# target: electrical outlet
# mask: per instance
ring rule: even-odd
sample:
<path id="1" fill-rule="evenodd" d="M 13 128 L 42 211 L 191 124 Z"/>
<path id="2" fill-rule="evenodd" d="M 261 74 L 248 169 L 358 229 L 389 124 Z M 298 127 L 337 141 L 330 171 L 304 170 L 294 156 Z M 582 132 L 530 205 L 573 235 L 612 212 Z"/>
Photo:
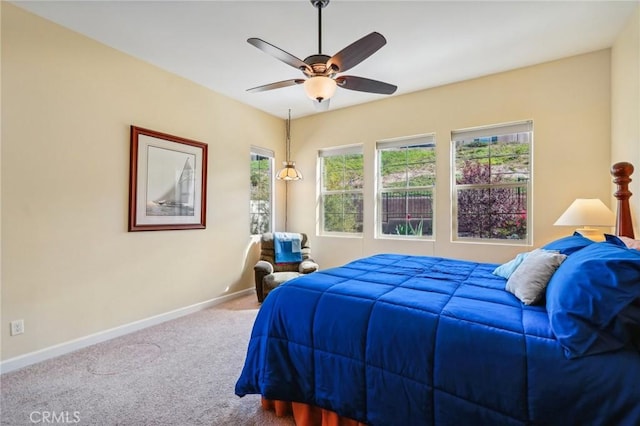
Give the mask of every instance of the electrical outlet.
<path id="1" fill-rule="evenodd" d="M 18 335 L 24 333 L 24 320 L 20 319 L 21 320 L 15 320 L 10 322 L 10 335 L 13 336 Z"/>

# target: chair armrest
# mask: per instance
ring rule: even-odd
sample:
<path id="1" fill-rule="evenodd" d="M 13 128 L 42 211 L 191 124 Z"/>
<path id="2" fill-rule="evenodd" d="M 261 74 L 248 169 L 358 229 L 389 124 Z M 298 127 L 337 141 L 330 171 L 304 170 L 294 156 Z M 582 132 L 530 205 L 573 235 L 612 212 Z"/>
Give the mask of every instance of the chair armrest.
<path id="1" fill-rule="evenodd" d="M 272 264 L 266 261 L 259 260 L 254 267 L 254 271 L 263 273 L 266 275 L 270 274 L 274 272 L 274 268 Z"/>
<path id="2" fill-rule="evenodd" d="M 254 267 L 255 282 L 256 290 L 257 297 L 259 302 L 262 303 L 265 297 L 263 283 L 263 278 L 274 272 L 274 268 L 272 264 L 266 261 L 258 261 Z"/>
<path id="3" fill-rule="evenodd" d="M 319 269 L 319 265 L 314 261 L 311 259 L 304 259 L 299 265 L 298 269 L 301 274 L 306 274 L 317 271 Z"/>

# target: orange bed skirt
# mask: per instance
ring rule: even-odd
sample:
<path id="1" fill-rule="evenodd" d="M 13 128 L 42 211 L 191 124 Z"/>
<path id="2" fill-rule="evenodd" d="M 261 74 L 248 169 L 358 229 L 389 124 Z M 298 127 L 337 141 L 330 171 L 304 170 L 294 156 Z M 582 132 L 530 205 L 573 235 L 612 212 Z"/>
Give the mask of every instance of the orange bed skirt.
<path id="1" fill-rule="evenodd" d="M 365 424 L 349 418 L 339 416 L 337 413 L 314 406 L 308 405 L 303 403 L 275 400 L 269 400 L 262 397 L 262 407 L 267 410 L 273 410 L 277 416 L 281 417 L 292 414 L 293 415 L 296 426 L 365 426 Z"/>

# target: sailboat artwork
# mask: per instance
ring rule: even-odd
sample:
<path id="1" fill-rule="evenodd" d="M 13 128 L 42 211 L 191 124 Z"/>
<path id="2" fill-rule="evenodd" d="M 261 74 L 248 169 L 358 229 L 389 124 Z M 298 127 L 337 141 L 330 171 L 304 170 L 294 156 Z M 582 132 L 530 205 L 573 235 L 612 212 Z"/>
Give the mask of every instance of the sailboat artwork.
<path id="1" fill-rule="evenodd" d="M 207 168 L 208 148 L 206 143 L 200 142 L 131 125 L 131 140 L 128 232 L 200 229 L 206 229 L 207 183 Z"/>
<path id="2" fill-rule="evenodd" d="M 173 169 L 174 175 L 172 179 L 167 179 L 166 176 L 156 176 L 156 182 L 149 182 L 148 189 L 146 211 L 147 216 L 194 216 L 195 200 L 195 172 L 193 163 L 196 157 L 188 154 L 172 152 L 169 155 L 175 157 L 171 159 L 175 162 L 178 155 L 183 158 L 186 157 L 181 169 Z M 149 173 L 150 179 L 154 174 L 150 167 Z M 164 192 L 159 192 L 158 188 L 164 188 Z M 150 158 L 154 156 L 149 151 L 149 153 Z M 164 152 L 165 157 L 168 155 Z"/>

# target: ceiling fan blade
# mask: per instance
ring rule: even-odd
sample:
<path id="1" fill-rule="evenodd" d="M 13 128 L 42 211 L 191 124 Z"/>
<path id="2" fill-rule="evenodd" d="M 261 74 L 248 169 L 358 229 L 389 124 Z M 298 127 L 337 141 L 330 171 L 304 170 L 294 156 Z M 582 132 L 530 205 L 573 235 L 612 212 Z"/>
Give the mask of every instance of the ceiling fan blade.
<path id="1" fill-rule="evenodd" d="M 346 47 L 329 59 L 327 63 L 327 68 L 331 67 L 337 72 L 343 72 L 355 66 L 370 56 L 386 44 L 386 39 L 379 32 L 372 32 Z"/>
<path id="2" fill-rule="evenodd" d="M 291 79 L 289 80 L 281 81 L 268 84 L 248 89 L 247 88 L 247 92 L 253 92 L 251 93 L 266 91 L 286 87 L 304 83 L 305 79 Z"/>
<path id="3" fill-rule="evenodd" d="M 338 86 L 339 87 L 351 90 L 381 94 L 392 94 L 397 90 L 397 86 L 383 82 L 355 76 L 340 76 L 335 79 Z"/>
<path id="4" fill-rule="evenodd" d="M 248 38 L 247 42 L 277 59 L 293 67 L 303 71 L 313 72 L 311 68 L 304 62 L 298 58 L 283 50 L 265 41 L 258 38 Z"/>

